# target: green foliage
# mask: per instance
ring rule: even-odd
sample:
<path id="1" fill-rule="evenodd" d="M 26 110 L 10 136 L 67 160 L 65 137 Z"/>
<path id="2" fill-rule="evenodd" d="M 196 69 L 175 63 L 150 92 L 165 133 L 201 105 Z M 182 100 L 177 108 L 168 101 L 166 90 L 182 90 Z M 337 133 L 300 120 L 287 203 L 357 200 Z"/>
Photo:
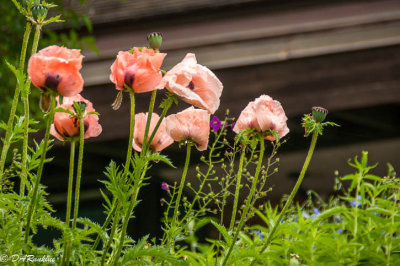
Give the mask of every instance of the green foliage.
<path id="1" fill-rule="evenodd" d="M 2 1 L 0 8 L 0 24 L 3 25 L 0 29 L 0 57 L 5 59 L 0 62 L 0 96 L 2 99 L 0 106 L 0 121 L 7 121 L 15 87 L 15 79 L 11 78 L 11 72 L 6 61 L 13 65 L 17 65 L 17 61 L 19 60 L 23 33 L 25 28 L 26 20 L 19 14 L 21 13 L 29 16 L 29 12 L 25 11 L 34 5 L 33 1 L 25 1 L 14 0 L 10 1 Z M 49 18 L 45 24 L 60 21 L 61 16 L 63 20 L 62 25 L 62 31 L 48 28 L 43 28 L 43 35 L 40 41 L 39 49 L 54 44 L 63 45 L 70 48 L 74 48 L 86 50 L 88 49 L 97 53 L 99 52 L 95 43 L 95 39 L 92 35 L 93 29 L 90 19 L 86 14 L 80 14 L 73 10 L 65 8 L 62 0 L 51 0 L 41 4 L 49 8 L 55 7 L 56 12 L 62 15 Z M 34 87 L 31 92 L 30 98 L 31 116 L 33 119 L 41 121 L 42 112 L 38 106 L 40 91 Z M 17 113 L 22 114 L 24 109 L 20 103 L 17 108 Z M 87 34 L 83 35 L 78 33 L 86 28 Z M 79 4 L 84 5 L 88 0 L 82 0 Z"/>

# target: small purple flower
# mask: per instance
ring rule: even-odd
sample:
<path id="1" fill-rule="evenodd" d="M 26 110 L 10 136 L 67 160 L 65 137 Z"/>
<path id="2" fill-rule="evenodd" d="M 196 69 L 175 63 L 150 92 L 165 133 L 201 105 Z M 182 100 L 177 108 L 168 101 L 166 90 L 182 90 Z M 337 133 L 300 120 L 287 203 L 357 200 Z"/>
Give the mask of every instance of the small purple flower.
<path id="1" fill-rule="evenodd" d="M 166 182 L 162 182 L 161 187 L 164 191 L 169 191 L 169 187 L 167 183 Z"/>
<path id="2" fill-rule="evenodd" d="M 343 232 L 343 231 L 342 227 L 341 229 L 338 229 L 337 232 L 339 234 Z"/>
<path id="3" fill-rule="evenodd" d="M 260 240 L 264 238 L 264 237 L 261 231 L 259 230 L 258 229 L 255 233 L 259 238 Z"/>
<path id="4" fill-rule="evenodd" d="M 358 207 L 363 204 L 359 201 L 357 201 L 361 199 L 361 195 L 357 195 L 357 200 L 355 201 L 350 201 L 350 204 L 354 207 Z"/>
<path id="5" fill-rule="evenodd" d="M 215 116 L 213 116 L 212 120 L 210 122 L 210 127 L 214 130 L 212 131 L 216 132 L 220 129 L 221 125 L 221 121 Z"/>
<path id="6" fill-rule="evenodd" d="M 236 122 L 236 121 L 234 121 L 231 126 L 233 130 L 234 126 L 235 128 Z"/>

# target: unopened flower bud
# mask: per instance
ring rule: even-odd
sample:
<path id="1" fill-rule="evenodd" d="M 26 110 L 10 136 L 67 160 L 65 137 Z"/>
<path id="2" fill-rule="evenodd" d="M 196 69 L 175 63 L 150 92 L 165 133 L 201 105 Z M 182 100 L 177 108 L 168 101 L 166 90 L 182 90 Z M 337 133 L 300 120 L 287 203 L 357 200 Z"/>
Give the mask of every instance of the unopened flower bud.
<path id="1" fill-rule="evenodd" d="M 150 47 L 157 51 L 158 51 L 162 44 L 162 37 L 161 33 L 155 32 L 153 32 L 147 36 L 147 39 L 149 43 Z"/>
<path id="2" fill-rule="evenodd" d="M 31 10 L 32 12 L 32 14 L 35 19 L 36 20 L 40 19 L 43 20 L 45 19 L 47 15 L 48 9 L 42 5 L 38 4 L 40 5 L 34 5 Z"/>
<path id="3" fill-rule="evenodd" d="M 313 119 L 317 122 L 323 122 L 325 120 L 327 113 L 328 115 L 328 110 L 322 107 L 313 107 L 312 110 L 312 115 Z"/>

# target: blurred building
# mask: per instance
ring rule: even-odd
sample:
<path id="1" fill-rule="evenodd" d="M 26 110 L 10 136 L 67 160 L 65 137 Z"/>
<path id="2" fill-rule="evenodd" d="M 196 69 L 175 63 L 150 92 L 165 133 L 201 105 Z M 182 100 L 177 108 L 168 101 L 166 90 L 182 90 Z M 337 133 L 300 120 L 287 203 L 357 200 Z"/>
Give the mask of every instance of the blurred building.
<path id="1" fill-rule="evenodd" d="M 73 8 L 80 8 L 90 16 L 94 25 L 94 33 L 100 56 L 90 51 L 85 54 L 83 73 L 85 84 L 84 96 L 94 102 L 96 110 L 101 114 L 100 121 L 103 127 L 103 134 L 86 145 L 84 177 L 82 187 L 82 204 L 87 204 L 83 212 L 98 214 L 102 211 L 98 180 L 105 178 L 102 172 L 111 159 L 120 162 L 124 161 L 129 131 L 129 104 L 127 96 L 118 112 L 111 109 L 111 105 L 118 93 L 109 80 L 110 67 L 119 51 L 129 49 L 134 46 L 145 46 L 147 33 L 162 32 L 163 38 L 162 52 L 168 53 L 163 68 L 168 70 L 177 63 L 189 52 L 195 53 L 199 63 L 211 68 L 225 85 L 217 116 L 223 116 L 229 107 L 231 116 L 237 117 L 248 102 L 262 94 L 267 94 L 281 102 L 289 119 L 290 133 L 280 155 L 280 171 L 270 179 L 269 184 L 273 189 L 268 198 L 275 200 L 292 188 L 302 165 L 310 140 L 303 137 L 304 131 L 300 126 L 302 114 L 310 112 L 311 106 L 323 106 L 329 110 L 328 119 L 340 124 L 340 128 L 327 129 L 325 135 L 321 137 L 302 188 L 302 193 L 312 188 L 326 197 L 332 190 L 335 169 L 341 174 L 353 172 L 346 164 L 348 158 L 353 157 L 363 150 L 369 150 L 371 163 L 380 162 L 376 172 L 384 176 L 387 162 L 391 162 L 396 169 L 400 169 L 400 16 L 400 1 L 392 0 L 361 1 L 319 0 L 289 1 L 225 0 L 141 0 L 131 1 L 109 0 L 92 0 L 84 7 L 79 7 L 79 1 L 71 1 Z M 159 219 L 161 191 L 159 184 L 164 180 L 172 183 L 180 178 L 179 166 L 183 164 L 184 152 L 174 145 L 167 153 L 179 168 L 175 170 L 160 166 L 153 174 L 154 178 L 143 194 L 144 200 L 137 210 L 136 221 L 143 215 L 148 219 Z M 47 176 L 51 176 L 44 181 L 52 193 L 49 200 L 63 205 L 66 197 L 68 146 L 55 148 L 55 161 L 47 167 Z M 146 112 L 150 94 L 137 95 L 137 112 Z M 150 232 L 153 224 L 137 223 L 132 232 Z M 172 112 L 186 108 L 186 104 L 180 103 Z M 162 100 L 162 93 L 158 93 L 158 100 Z"/>

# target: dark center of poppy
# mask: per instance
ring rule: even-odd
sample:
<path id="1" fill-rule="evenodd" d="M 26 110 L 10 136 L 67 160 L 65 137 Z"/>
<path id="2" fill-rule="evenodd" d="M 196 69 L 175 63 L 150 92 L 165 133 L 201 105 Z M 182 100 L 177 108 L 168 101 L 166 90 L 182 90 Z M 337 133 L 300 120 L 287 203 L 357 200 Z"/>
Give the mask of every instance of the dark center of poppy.
<path id="1" fill-rule="evenodd" d="M 42 89 L 49 89 L 55 91 L 57 91 L 57 88 L 59 84 L 61 81 L 61 77 L 57 74 L 58 75 L 51 74 L 47 74 L 45 81 L 44 88 Z"/>
<path id="2" fill-rule="evenodd" d="M 72 118 L 73 120 L 73 126 L 74 126 L 76 130 L 73 130 L 76 132 L 72 136 L 66 131 L 62 125 L 58 126 L 56 123 L 54 127 L 57 133 L 63 137 L 66 138 L 74 137 L 79 136 L 80 132 L 80 128 L 79 121 L 77 118 Z M 84 133 L 85 131 L 85 134 L 89 127 L 89 123 L 86 121 L 84 121 Z"/>
<path id="3" fill-rule="evenodd" d="M 131 88 L 132 88 L 135 78 L 135 74 L 133 73 L 129 73 L 128 71 L 125 75 L 124 79 L 124 83 Z"/>
<path id="4" fill-rule="evenodd" d="M 195 87 L 193 81 L 190 81 L 188 87 L 189 89 L 194 90 Z"/>

